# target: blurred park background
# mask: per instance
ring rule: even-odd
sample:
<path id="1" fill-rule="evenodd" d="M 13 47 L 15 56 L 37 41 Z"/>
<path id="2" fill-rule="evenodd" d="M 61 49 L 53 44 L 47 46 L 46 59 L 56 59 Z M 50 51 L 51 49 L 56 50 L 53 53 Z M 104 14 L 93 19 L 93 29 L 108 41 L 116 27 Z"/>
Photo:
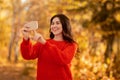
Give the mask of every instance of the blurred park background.
<path id="1" fill-rule="evenodd" d="M 72 66 L 71 68 L 74 80 L 120 80 L 120 0 L 0 0 L 0 80 L 35 80 L 36 74 L 36 60 L 27 61 L 22 58 L 20 52 L 20 44 L 22 40 L 22 36 L 21 35 L 20 30 L 26 22 L 34 20 L 37 20 L 39 23 L 39 27 L 38 32 L 40 32 L 46 39 L 49 38 L 49 26 L 50 28 L 49 22 L 50 18 L 55 14 L 60 13 L 67 15 L 70 19 L 72 27 L 73 33 L 75 39 L 78 44 L 79 48 L 73 60 L 72 61 Z"/>

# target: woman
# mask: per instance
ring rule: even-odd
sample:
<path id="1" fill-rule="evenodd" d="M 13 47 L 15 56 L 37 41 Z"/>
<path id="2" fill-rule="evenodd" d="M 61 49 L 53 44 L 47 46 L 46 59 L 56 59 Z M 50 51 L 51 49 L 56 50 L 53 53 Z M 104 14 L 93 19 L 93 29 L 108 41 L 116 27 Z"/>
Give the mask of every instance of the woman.
<path id="1" fill-rule="evenodd" d="M 23 58 L 28 60 L 33 59 L 34 59 L 38 58 L 37 69 L 37 80 L 72 80 L 72 77 L 70 69 L 70 64 L 73 57 L 76 51 L 77 47 L 77 46 L 75 42 L 72 37 L 71 32 L 71 26 L 68 18 L 63 14 L 58 14 L 54 16 L 53 16 L 50 21 L 50 39 L 46 40 L 44 39 L 42 35 L 36 32 L 35 33 L 34 37 L 33 35 L 33 40 L 37 41 L 36 44 L 32 45 L 30 41 L 29 34 L 30 31 L 28 27 L 24 27 L 22 31 L 23 35 L 23 42 L 21 44 L 21 51 Z"/>

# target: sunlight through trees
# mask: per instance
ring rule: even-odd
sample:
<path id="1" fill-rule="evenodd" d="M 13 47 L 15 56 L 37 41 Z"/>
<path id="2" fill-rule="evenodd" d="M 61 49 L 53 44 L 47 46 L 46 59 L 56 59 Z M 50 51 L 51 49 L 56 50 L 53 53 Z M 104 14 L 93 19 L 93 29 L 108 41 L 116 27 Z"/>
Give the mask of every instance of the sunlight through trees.
<path id="1" fill-rule="evenodd" d="M 5 71 L 4 69 L 10 70 L 9 68 L 13 69 L 13 72 L 17 71 L 19 72 L 13 75 L 20 75 L 18 77 L 22 75 L 20 74 L 24 75 L 22 74 L 29 76 L 29 80 L 31 76 L 33 80 L 35 79 L 36 61 L 27 62 L 22 59 L 20 53 L 19 47 L 22 40 L 20 30 L 26 22 L 34 20 L 37 20 L 39 24 L 39 27 L 37 31 L 44 35 L 45 39 L 49 38 L 49 21 L 51 17 L 55 14 L 59 13 L 63 13 L 67 15 L 70 18 L 74 37 L 76 41 L 78 44 L 78 50 L 72 62 L 72 66 L 71 68 L 74 80 L 119 80 L 120 78 L 120 65 L 119 67 L 120 59 L 120 1 L 118 0 L 0 0 L 0 48 L 0 64 L 1 62 L 0 71 L 6 72 Z M 14 70 L 11 65 L 16 65 L 18 66 L 14 66 L 19 70 Z M 21 80 L 26 80 L 23 75 Z M 33 72 L 35 74 L 30 74 L 29 71 Z M 6 79 L 1 79 L 2 76 L 0 76 L 0 80 L 4 80 Z M 16 62 L 16 64 L 12 63 Z"/>

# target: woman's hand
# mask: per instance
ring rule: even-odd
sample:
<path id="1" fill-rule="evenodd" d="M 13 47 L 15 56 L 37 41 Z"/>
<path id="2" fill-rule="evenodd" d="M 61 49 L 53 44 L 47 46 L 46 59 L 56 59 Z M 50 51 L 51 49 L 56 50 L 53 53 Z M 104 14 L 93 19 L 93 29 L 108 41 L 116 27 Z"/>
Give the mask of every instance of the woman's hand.
<path id="1" fill-rule="evenodd" d="M 46 41 L 41 34 L 36 32 L 37 31 L 33 31 L 34 33 L 34 37 L 33 35 L 32 39 L 41 43 L 44 44 L 46 43 Z"/>
<path id="2" fill-rule="evenodd" d="M 37 41 L 43 44 L 47 43 L 46 42 L 46 41 L 40 33 L 38 33 L 34 30 L 30 30 L 30 28 L 26 26 L 24 26 L 21 31 L 24 39 L 27 40 L 30 38 L 31 39 L 35 41 Z"/>
<path id="3" fill-rule="evenodd" d="M 21 30 L 22 34 L 24 39 L 27 40 L 30 38 L 30 32 L 29 27 L 24 26 Z"/>

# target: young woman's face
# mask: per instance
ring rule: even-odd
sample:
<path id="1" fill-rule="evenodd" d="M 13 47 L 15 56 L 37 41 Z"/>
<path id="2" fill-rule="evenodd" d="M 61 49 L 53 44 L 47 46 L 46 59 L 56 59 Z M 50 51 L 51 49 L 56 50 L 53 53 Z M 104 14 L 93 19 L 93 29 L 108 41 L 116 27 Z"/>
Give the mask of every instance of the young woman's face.
<path id="1" fill-rule="evenodd" d="M 59 19 L 60 18 L 56 17 L 52 20 L 51 27 L 51 32 L 56 36 L 57 35 L 61 35 L 62 33 L 62 24 Z"/>

